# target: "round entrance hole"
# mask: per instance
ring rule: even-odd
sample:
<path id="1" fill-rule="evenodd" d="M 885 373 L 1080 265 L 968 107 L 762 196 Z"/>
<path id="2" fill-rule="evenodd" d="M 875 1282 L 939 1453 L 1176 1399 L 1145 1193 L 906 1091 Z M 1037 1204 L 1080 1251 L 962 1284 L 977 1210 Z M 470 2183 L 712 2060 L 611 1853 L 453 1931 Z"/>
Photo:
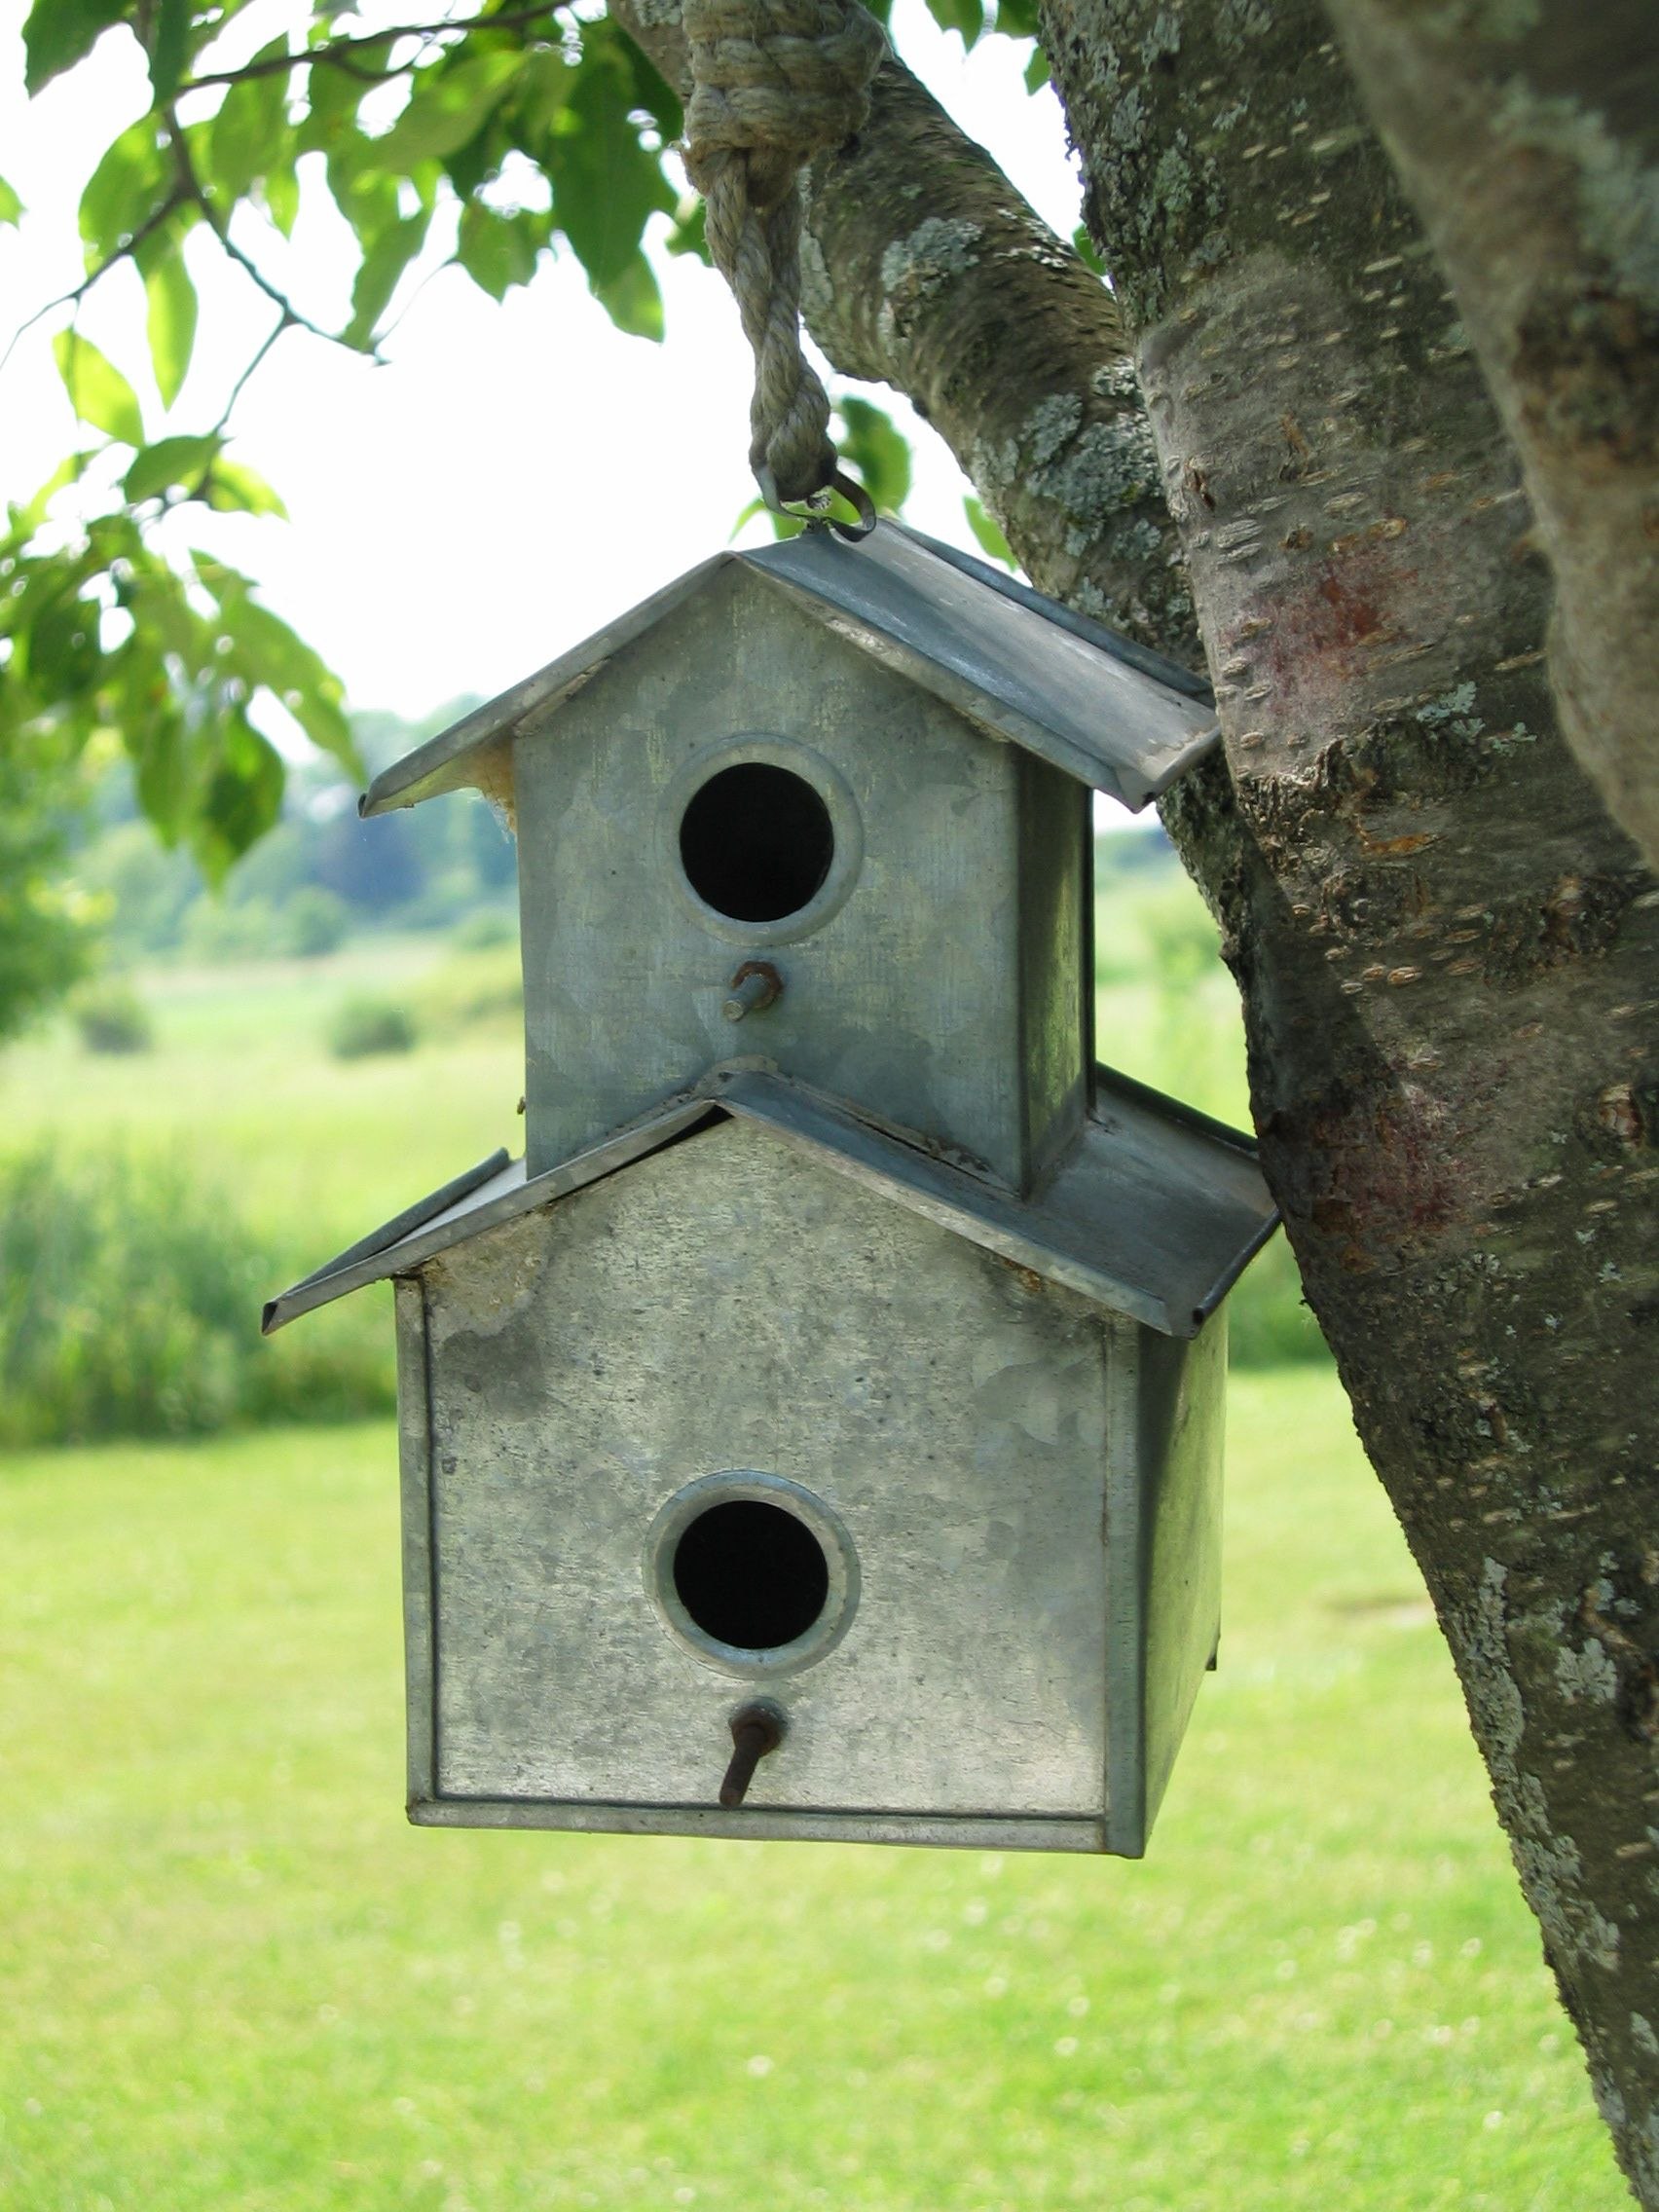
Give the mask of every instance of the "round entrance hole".
<path id="1" fill-rule="evenodd" d="M 705 903 L 726 919 L 756 924 L 784 919 L 805 907 L 823 888 L 834 858 L 835 840 L 829 808 L 813 786 L 792 770 L 762 761 L 743 761 L 719 771 L 695 792 L 682 815 L 679 837 L 682 864 L 690 886 Z"/>
<path id="2" fill-rule="evenodd" d="M 743 1650 L 767 1651 L 794 1642 L 816 1625 L 830 1593 L 830 1566 L 818 1538 L 793 1513 L 758 1498 L 734 1498 L 713 1505 L 692 1520 L 681 1534 L 672 1559 L 675 1592 L 694 1626 L 716 1641 Z"/>

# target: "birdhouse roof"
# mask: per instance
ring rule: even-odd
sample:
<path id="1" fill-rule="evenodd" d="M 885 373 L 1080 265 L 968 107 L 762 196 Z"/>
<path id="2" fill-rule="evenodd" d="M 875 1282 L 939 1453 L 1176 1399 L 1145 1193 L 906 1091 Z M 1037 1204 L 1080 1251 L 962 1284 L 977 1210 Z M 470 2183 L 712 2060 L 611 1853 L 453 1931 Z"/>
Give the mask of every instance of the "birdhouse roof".
<path id="1" fill-rule="evenodd" d="M 511 742 L 532 714 L 539 730 L 561 704 L 723 569 L 736 568 L 943 701 L 992 737 L 1019 744 L 1077 779 L 1137 809 L 1161 793 L 1212 746 L 1218 734 L 1208 685 L 1180 665 L 1047 599 L 993 567 L 888 521 L 855 545 L 819 527 L 760 548 L 723 552 L 680 578 L 377 776 L 360 804 L 367 816 L 470 785 L 501 798 L 512 790 Z"/>
<path id="2" fill-rule="evenodd" d="M 992 1252 L 1171 1337 L 1194 1336 L 1278 1222 L 1249 1140 L 1107 1069 L 1096 1070 L 1096 1099 L 1082 1136 L 1040 1193 L 1026 1201 L 988 1186 L 946 1161 L 877 1128 L 841 1104 L 778 1075 L 747 1067 L 718 1068 L 693 1090 L 557 1167 L 531 1178 L 503 1150 L 413 1206 L 267 1305 L 265 1333 L 371 1281 L 411 1272 L 431 1258 L 492 1228 L 621 1170 L 717 1117 L 741 1119 Z"/>

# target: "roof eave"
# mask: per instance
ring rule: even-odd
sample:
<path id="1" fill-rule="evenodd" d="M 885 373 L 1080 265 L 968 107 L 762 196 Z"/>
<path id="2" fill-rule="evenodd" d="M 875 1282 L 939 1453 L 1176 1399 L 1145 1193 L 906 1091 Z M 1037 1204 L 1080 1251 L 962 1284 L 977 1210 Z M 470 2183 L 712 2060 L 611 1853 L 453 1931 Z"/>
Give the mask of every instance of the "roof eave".
<path id="1" fill-rule="evenodd" d="M 724 550 L 691 569 L 565 653 L 491 700 L 375 777 L 357 804 L 360 816 L 368 818 L 410 805 L 474 782 L 473 764 L 485 751 L 509 744 L 526 719 L 570 697 L 591 681 L 616 653 L 642 637 L 719 568 L 738 558 Z"/>

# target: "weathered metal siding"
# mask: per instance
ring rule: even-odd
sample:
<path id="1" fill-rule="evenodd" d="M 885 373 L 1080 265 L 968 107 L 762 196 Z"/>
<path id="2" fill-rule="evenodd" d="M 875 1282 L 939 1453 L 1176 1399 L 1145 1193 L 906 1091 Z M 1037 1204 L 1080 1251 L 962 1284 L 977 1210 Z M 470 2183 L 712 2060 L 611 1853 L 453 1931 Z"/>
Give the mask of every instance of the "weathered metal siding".
<path id="1" fill-rule="evenodd" d="M 527 1022 L 527 1150 L 531 1174 L 552 1166 L 731 1056 L 756 1054 L 885 1122 L 938 1143 L 1016 1189 L 1026 1184 L 1031 1152 L 1054 1149 L 1057 1119 L 1072 1113 L 1087 1057 L 1074 923 L 1087 902 L 1082 787 L 980 732 L 733 564 L 557 709 L 556 731 L 531 716 L 515 744 Z M 680 872 L 677 827 L 684 797 L 744 740 L 777 743 L 812 781 L 814 756 L 839 793 L 838 846 L 856 865 L 844 901 L 815 927 L 720 923 L 690 893 Z M 757 955 L 774 959 L 787 980 L 781 1000 L 737 1025 L 720 1014 L 735 968 Z M 1032 796 L 1040 829 L 1021 837 L 1020 792 Z"/>
<path id="2" fill-rule="evenodd" d="M 1109 1777 L 1112 1849 L 1135 1856 L 1144 1850 L 1202 1677 L 1216 1652 L 1220 1619 L 1221 1512 L 1227 1326 L 1224 1308 L 1191 1340 L 1172 1339 L 1144 1328 L 1130 1330 L 1113 1368 L 1114 1395 L 1108 1442 L 1112 1464 L 1108 1514 L 1110 1541 Z"/>
<path id="3" fill-rule="evenodd" d="M 436 1764 L 422 1819 L 1046 1844 L 1099 1848 L 1105 1763 L 1104 1457 L 1110 1340 L 1124 1330 L 1086 1300 L 1030 1276 L 740 1123 L 720 1123 L 553 1206 L 480 1235 L 424 1269 L 435 1574 L 411 1548 L 411 1650 L 435 1662 Z M 645 1538 L 662 1505 L 692 1479 L 737 1467 L 797 1481 L 840 1517 L 857 1550 L 861 1595 L 846 1635 L 821 1661 L 764 1688 L 787 1712 L 791 1731 L 737 1813 L 714 1811 L 733 1710 L 754 1688 L 690 1654 L 662 1625 L 646 1588 Z"/>

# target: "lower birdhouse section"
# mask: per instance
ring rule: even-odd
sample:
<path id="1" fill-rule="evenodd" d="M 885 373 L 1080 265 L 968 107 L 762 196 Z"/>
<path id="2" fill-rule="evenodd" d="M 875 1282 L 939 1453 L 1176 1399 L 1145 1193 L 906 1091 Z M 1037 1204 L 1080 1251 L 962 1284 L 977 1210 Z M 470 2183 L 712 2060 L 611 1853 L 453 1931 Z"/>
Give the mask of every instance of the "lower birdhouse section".
<path id="1" fill-rule="evenodd" d="M 751 1121 L 708 1123 L 597 1181 L 452 1244 L 397 1279 L 412 1818 L 428 1823 L 1140 1852 L 1216 1635 L 1224 1319 L 1218 1312 L 1188 1338 L 1167 1337 L 1004 1257 Z"/>

